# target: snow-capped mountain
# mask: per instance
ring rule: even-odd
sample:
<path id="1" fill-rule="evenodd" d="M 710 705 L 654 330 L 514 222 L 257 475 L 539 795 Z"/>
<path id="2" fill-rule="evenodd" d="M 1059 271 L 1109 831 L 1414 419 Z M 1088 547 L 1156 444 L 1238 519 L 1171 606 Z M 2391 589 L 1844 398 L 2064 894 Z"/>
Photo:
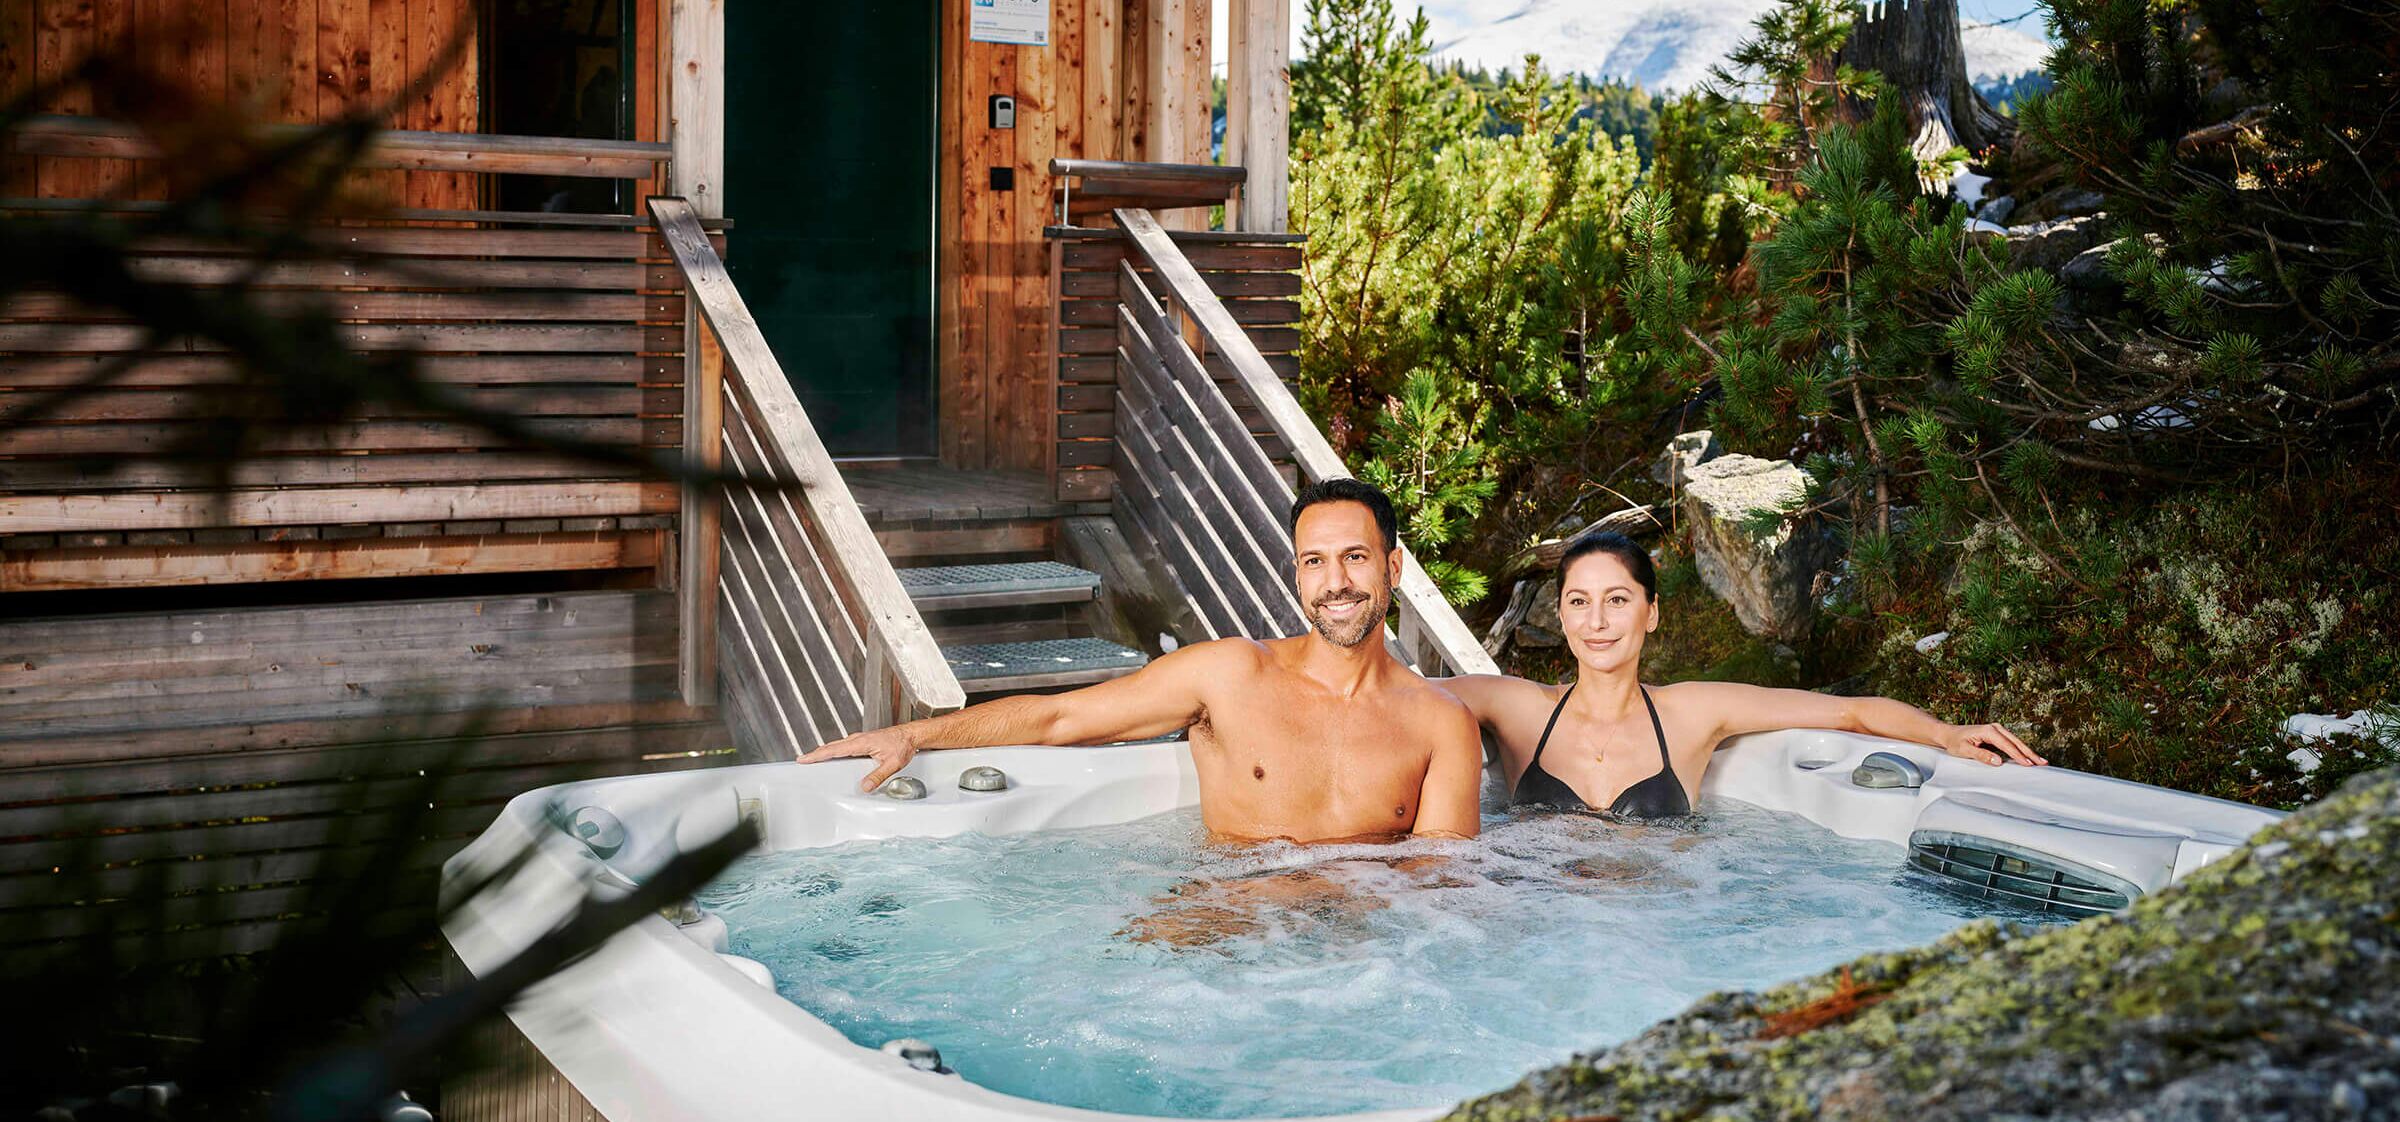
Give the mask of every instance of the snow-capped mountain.
<path id="1" fill-rule="evenodd" d="M 1961 38 L 1972 82 L 1981 83 L 1991 79 L 2003 79 L 2043 69 L 2051 47 L 2042 39 L 2011 27 L 1962 21 Z"/>
<path id="2" fill-rule="evenodd" d="M 1437 58 L 1493 69 L 1521 67 L 1524 54 L 1539 53 L 1548 70 L 1623 77 L 1653 91 L 1685 90 L 1704 82 L 1708 69 L 1751 33 L 1755 19 L 1773 6 L 1775 0 L 1454 0 L 1427 6 Z M 2049 48 L 2041 39 L 2010 27 L 1978 24 L 1962 27 L 1962 41 L 1974 80 L 2039 69 Z"/>

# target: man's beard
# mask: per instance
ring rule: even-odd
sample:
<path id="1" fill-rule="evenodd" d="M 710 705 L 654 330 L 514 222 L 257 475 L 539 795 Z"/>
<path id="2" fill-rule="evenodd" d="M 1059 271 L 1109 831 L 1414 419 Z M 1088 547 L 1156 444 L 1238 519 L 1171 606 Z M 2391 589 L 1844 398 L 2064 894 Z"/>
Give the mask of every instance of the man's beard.
<path id="1" fill-rule="evenodd" d="M 1337 630 L 1337 625 L 1328 620 L 1321 611 L 1326 605 L 1348 600 L 1321 599 L 1311 607 L 1309 618 L 1317 633 L 1329 642 L 1343 648 L 1355 648 L 1372 636 L 1380 633 L 1388 611 L 1387 597 L 1378 595 L 1364 596 L 1365 604 L 1349 629 Z"/>

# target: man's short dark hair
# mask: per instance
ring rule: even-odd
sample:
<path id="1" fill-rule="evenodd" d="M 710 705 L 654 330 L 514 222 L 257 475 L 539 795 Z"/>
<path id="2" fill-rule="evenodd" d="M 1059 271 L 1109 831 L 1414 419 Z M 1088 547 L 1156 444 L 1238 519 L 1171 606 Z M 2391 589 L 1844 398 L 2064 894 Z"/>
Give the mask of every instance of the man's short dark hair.
<path id="1" fill-rule="evenodd" d="M 1305 509 L 1318 504 L 1330 502 L 1355 502 L 1366 506 L 1371 511 L 1383 540 L 1385 554 L 1398 547 L 1396 512 L 1389 498 L 1378 488 L 1354 478 L 1336 477 L 1308 484 L 1298 491 L 1291 509 L 1288 529 L 1296 536 L 1298 518 Z"/>

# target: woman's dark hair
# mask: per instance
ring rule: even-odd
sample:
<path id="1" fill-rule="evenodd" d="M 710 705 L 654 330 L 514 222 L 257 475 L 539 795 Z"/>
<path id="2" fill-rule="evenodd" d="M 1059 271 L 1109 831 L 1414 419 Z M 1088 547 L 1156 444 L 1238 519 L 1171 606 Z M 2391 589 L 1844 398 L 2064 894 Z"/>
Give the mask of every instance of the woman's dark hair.
<path id="1" fill-rule="evenodd" d="M 1357 502 L 1369 509 L 1383 538 L 1383 549 L 1386 554 L 1399 547 L 1395 509 L 1388 497 L 1380 490 L 1355 478 L 1333 477 L 1301 487 L 1291 507 L 1287 529 L 1296 534 L 1297 523 L 1301 513 L 1311 506 L 1328 502 Z"/>
<path id="2" fill-rule="evenodd" d="M 1649 600 L 1656 601 L 1656 568 L 1647 552 L 1622 533 L 1610 531 L 1585 534 L 1572 540 L 1561 555 L 1558 570 L 1562 579 L 1576 561 L 1587 556 L 1604 553 L 1616 557 L 1631 573 L 1644 590 Z"/>

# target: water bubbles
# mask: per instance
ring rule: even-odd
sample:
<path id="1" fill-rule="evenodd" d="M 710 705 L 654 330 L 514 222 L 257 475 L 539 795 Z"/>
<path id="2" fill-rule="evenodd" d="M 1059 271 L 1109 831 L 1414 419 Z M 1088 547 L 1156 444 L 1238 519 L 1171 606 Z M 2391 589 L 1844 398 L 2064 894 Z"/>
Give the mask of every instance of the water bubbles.
<path id="1" fill-rule="evenodd" d="M 699 898 L 732 926 L 734 951 L 769 965 L 782 993 L 868 1047 L 903 1036 L 938 1041 L 944 1061 L 965 1078 L 1003 1093 L 1093 1109 L 1190 1117 L 1314 1114 L 1443 1104 L 1508 1083 L 1528 1068 L 1628 1036 L 1714 990 L 1768 986 L 1869 952 L 1926 943 L 1981 912 L 1906 875 L 1898 846 L 1842 839 L 1800 818 L 1718 803 L 1703 822 L 1621 824 L 1581 815 L 1494 816 L 1478 842 L 1413 840 L 1394 845 L 1211 845 L 1192 810 L 1110 827 L 1012 836 L 879 841 L 747 857 Z"/>

